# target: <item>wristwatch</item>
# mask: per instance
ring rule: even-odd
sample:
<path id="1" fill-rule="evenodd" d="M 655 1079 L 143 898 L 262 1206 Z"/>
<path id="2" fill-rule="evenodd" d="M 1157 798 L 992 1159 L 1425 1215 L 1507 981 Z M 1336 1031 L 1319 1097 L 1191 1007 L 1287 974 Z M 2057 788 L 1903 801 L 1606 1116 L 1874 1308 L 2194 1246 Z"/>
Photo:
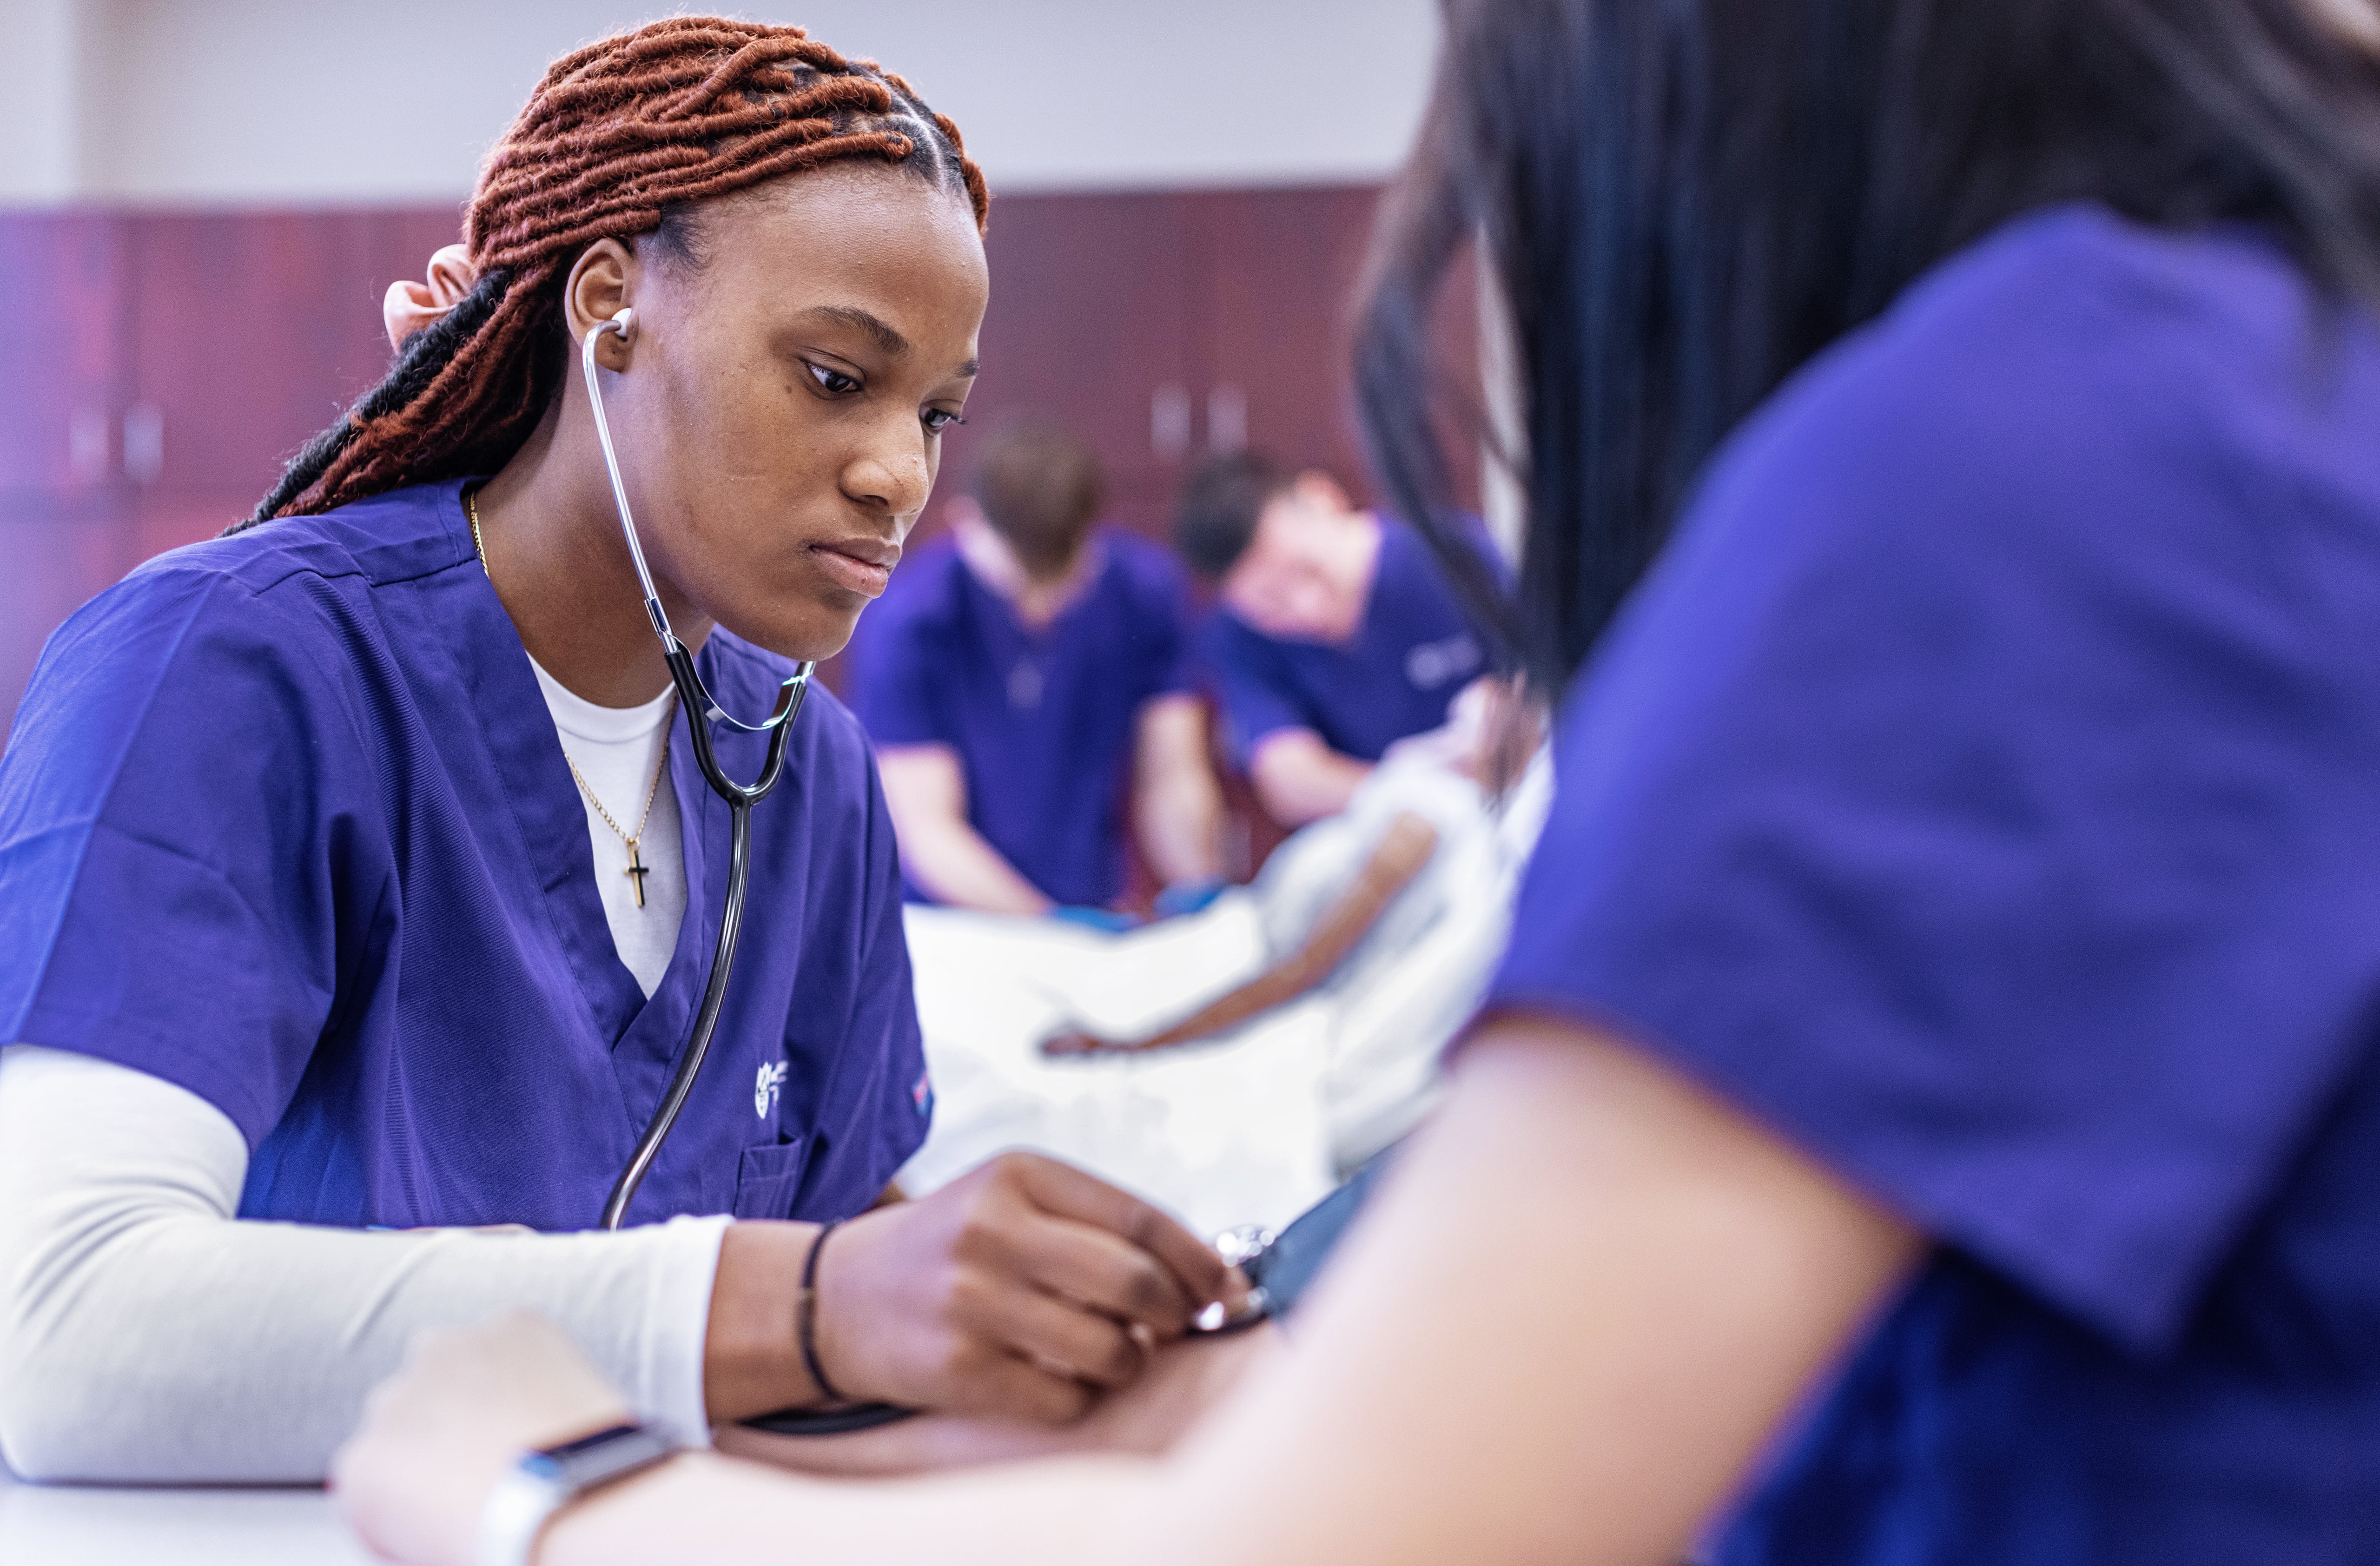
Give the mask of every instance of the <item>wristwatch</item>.
<path id="1" fill-rule="evenodd" d="M 681 1450 L 679 1444 L 652 1426 L 627 1422 L 557 1446 L 525 1451 L 505 1473 L 487 1499 L 481 1515 L 475 1566 L 529 1566 L 534 1548 L 544 1526 L 560 1509 L 577 1498 L 657 1465 Z"/>

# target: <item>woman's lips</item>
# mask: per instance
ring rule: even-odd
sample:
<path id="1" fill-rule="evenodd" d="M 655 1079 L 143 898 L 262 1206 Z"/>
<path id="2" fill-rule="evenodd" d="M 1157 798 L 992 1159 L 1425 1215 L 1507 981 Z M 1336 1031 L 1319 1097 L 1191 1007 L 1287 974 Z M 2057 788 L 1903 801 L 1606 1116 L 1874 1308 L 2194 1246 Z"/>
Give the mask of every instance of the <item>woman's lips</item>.
<path id="1" fill-rule="evenodd" d="M 839 586 L 872 599 L 883 593 L 902 552 L 899 546 L 870 539 L 854 539 L 810 545 L 810 551 L 827 577 Z"/>

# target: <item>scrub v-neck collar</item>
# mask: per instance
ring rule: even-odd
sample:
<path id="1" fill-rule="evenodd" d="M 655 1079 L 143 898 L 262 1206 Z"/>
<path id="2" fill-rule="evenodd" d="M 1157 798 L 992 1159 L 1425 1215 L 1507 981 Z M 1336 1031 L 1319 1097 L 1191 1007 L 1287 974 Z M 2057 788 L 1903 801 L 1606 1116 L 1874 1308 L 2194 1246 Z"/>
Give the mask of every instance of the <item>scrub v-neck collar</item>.
<path id="1" fill-rule="evenodd" d="M 687 882 L 686 908 L 669 965 L 650 1001 L 620 957 L 601 903 L 586 818 L 553 722 L 519 634 L 476 555 L 456 484 L 441 496 L 440 514 L 459 550 L 455 632 L 445 640 L 473 706 L 558 945 L 584 1000 L 595 1035 L 619 1056 L 671 1058 L 690 1017 L 694 979 L 711 944 L 707 846 L 724 852 L 724 811 L 706 808 L 716 800 L 686 759 L 691 750 L 683 710 L 674 715 L 670 771 L 678 795 L 682 856 Z"/>

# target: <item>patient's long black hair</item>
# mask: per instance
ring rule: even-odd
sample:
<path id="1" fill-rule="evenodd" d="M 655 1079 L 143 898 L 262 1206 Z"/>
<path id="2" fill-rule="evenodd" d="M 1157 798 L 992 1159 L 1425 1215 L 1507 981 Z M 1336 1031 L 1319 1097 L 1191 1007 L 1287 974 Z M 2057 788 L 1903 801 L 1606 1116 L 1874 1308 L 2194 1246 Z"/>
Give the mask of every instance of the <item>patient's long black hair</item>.
<path id="1" fill-rule="evenodd" d="M 1461 548 L 1440 549 L 1477 609 L 1549 693 L 1568 680 L 1659 548 L 1698 469 L 1732 426 L 1818 350 L 1884 309 L 1922 271 L 2013 216 L 2051 202 L 2089 198 L 2146 223 L 2181 229 L 2230 220 L 2264 225 L 2336 295 L 2380 305 L 2380 14 L 2374 0 L 1445 0 L 1446 44 L 1420 150 L 1382 213 L 1358 335 L 1358 395 L 1372 459 L 1390 498 L 1444 544 L 1453 498 L 1442 379 L 1429 361 L 1428 312 L 1452 257 L 1475 239 L 1510 311 L 1525 446 L 1509 455 L 1527 500 L 1523 564 L 1509 601 Z"/>

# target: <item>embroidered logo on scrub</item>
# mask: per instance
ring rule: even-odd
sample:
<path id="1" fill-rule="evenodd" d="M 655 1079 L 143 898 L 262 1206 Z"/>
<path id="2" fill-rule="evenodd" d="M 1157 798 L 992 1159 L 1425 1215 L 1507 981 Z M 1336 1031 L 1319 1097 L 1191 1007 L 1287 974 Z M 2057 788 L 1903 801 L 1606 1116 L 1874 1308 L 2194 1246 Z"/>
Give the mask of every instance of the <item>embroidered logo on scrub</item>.
<path id="1" fill-rule="evenodd" d="M 1419 689 L 1433 690 L 1478 668 L 1485 659 L 1481 649 L 1471 634 L 1464 632 L 1436 641 L 1414 646 L 1407 653 L 1404 666 L 1409 682 Z"/>
<path id="2" fill-rule="evenodd" d="M 911 1089 L 911 1095 L 917 1112 L 922 1116 L 930 1114 L 934 1102 L 929 1070 L 922 1073 Z"/>
<path id="3" fill-rule="evenodd" d="M 789 1069 L 788 1062 L 781 1062 L 772 1064 L 765 1063 L 759 1067 L 755 1091 L 756 1115 L 764 1120 L 768 1118 L 787 1079 Z"/>

